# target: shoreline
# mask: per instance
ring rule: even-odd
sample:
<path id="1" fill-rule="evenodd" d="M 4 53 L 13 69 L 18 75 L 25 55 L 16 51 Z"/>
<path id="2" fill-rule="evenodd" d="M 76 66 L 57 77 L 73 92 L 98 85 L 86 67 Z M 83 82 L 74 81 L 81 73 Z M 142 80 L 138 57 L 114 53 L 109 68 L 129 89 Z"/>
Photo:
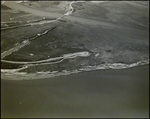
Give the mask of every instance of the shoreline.
<path id="1" fill-rule="evenodd" d="M 64 5 L 54 1 L 53 1 L 51 6 L 49 1 L 45 2 L 29 1 L 33 4 L 25 4 L 30 7 L 23 6 L 15 2 L 8 1 L 1 4 L 2 9 L 2 21 L 1 42 L 2 46 L 1 51 L 2 58 L 1 63 L 1 117 L 4 118 L 57 118 L 69 118 L 73 117 L 82 118 L 88 117 L 101 118 L 148 118 L 149 116 L 149 34 L 148 30 L 149 22 L 147 2 L 122 2 L 108 2 L 98 4 L 86 1 L 84 4 L 74 4 L 74 3 L 83 1 L 64 2 Z M 7 4 L 15 8 L 10 10 L 9 8 L 3 6 L 2 4 Z M 66 5 L 66 9 L 62 8 Z M 47 11 L 51 9 L 51 13 Z"/>
<path id="2" fill-rule="evenodd" d="M 1 117 L 15 117 L 13 118 L 22 117 L 68 117 L 127 117 L 137 117 L 135 118 L 142 117 L 149 117 L 149 65 L 144 66 L 140 66 L 122 70 L 99 70 L 88 72 L 84 72 L 76 74 L 51 78 L 51 79 L 47 78 L 40 80 L 25 80 L 19 81 L 1 80 L 1 97 L 2 95 L 1 102 Z"/>
<path id="3" fill-rule="evenodd" d="M 112 72 L 116 70 L 122 71 L 135 70 L 141 67 L 149 67 L 149 64 L 144 64 L 146 65 L 142 65 L 131 67 L 119 69 L 103 69 L 105 68 L 99 69 L 89 70 L 85 70 L 81 71 L 83 70 L 65 71 L 65 70 L 61 72 L 55 71 L 49 72 L 51 71 L 43 72 L 31 73 L 29 74 L 25 72 L 10 72 L 7 74 L 6 72 L 6 74 L 2 72 L 1 75 L 1 79 L 4 80 L 12 80 L 16 81 L 15 80 L 19 81 L 30 80 L 34 80 L 47 79 L 51 78 L 49 79 L 60 77 L 64 77 L 68 76 L 81 74 L 81 75 L 85 73 L 85 74 L 91 72 L 97 72 L 101 71 L 99 72 L 108 71 L 112 71 Z"/>

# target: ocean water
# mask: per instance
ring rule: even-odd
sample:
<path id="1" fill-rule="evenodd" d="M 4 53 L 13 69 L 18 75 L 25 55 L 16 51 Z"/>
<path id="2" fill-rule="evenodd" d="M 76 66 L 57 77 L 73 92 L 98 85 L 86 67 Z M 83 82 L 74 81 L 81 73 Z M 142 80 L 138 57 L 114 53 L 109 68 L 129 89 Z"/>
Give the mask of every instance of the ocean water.
<path id="1" fill-rule="evenodd" d="M 10 2 L 5 1 L 1 3 L 1 31 L 1 115 L 2 118 L 16 118 L 45 117 L 49 118 L 62 117 L 103 117 L 107 118 L 112 117 L 117 118 L 130 117 L 139 118 L 147 118 L 149 115 L 149 6 L 147 1 L 117 1 L 109 2 L 102 1 L 88 2 L 89 1 L 68 2 L 64 1 L 63 6 L 65 3 L 68 11 L 64 14 L 49 14 L 49 12 L 40 11 L 40 9 L 32 10 L 32 5 L 28 8 L 20 6 L 22 3 L 17 3 L 6 4 Z M 40 16 L 34 16 L 38 14 Z M 56 18 L 50 15 L 54 15 Z"/>
<path id="2" fill-rule="evenodd" d="M 112 117 L 118 117 L 125 118 L 123 117 L 132 118 L 148 118 L 149 114 L 149 64 L 144 66 L 134 67 L 127 69 L 119 70 L 113 69 L 103 70 L 99 70 L 69 75 L 50 78 L 42 78 L 39 80 L 23 80 L 19 81 L 11 80 L 1 80 L 1 117 L 20 118 L 27 117 L 49 117 L 53 118 L 58 117 L 103 117 L 107 118 Z"/>

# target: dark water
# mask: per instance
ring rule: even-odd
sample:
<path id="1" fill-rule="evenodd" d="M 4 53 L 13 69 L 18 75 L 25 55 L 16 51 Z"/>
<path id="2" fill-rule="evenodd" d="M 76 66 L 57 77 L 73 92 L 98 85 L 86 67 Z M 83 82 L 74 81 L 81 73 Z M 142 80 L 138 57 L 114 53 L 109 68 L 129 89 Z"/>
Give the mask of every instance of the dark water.
<path id="1" fill-rule="evenodd" d="M 15 81 L 1 80 L 1 117 L 148 117 L 149 115 L 149 65 L 137 67 L 121 70 L 101 70 L 76 74 L 68 76 L 56 77 L 56 78 L 36 80 L 24 81 Z"/>

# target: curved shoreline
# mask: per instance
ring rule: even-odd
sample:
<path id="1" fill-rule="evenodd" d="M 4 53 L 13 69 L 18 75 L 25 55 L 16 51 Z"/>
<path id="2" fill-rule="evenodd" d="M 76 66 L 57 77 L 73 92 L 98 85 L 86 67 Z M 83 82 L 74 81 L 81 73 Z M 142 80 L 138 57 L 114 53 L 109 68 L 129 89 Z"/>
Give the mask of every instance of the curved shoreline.
<path id="1" fill-rule="evenodd" d="M 149 62 L 147 61 L 142 61 L 144 62 L 139 62 L 131 64 L 127 65 L 129 64 L 113 63 L 115 64 L 102 64 L 98 66 L 88 66 L 84 68 L 76 70 L 69 71 L 65 70 L 60 71 L 62 72 L 55 71 L 49 72 L 51 71 L 41 72 L 37 71 L 36 73 L 31 73 L 21 72 L 17 72 L 23 69 L 29 68 L 27 67 L 29 66 L 25 66 L 21 68 L 17 69 L 10 69 L 12 70 L 5 69 L 1 69 L 1 75 L 2 77 L 0 78 L 7 80 L 30 80 L 43 79 L 56 77 L 69 75 L 71 74 L 82 73 L 80 72 L 85 73 L 89 71 L 92 72 L 90 71 L 105 70 L 103 69 L 108 70 L 127 70 L 131 68 L 135 68 L 143 66 L 149 66 Z"/>
<path id="2" fill-rule="evenodd" d="M 17 74 L 23 75 L 27 73 L 25 72 L 17 72 L 23 69 L 25 69 L 31 66 L 47 64 L 53 64 L 62 62 L 65 59 L 78 57 L 76 56 L 85 57 L 86 57 L 90 55 L 89 52 L 84 51 L 86 52 L 84 52 L 80 52 L 68 54 L 65 54 L 62 56 L 54 58 L 50 58 L 45 60 L 29 62 L 21 62 L 13 61 L 1 60 L 1 62 L 11 63 L 16 64 L 24 64 L 25 66 L 21 68 L 17 69 L 1 69 L 1 72 L 4 73 L 14 75 L 19 75 Z M 85 2 L 83 1 L 73 1 L 69 3 L 69 11 L 65 14 L 63 16 L 59 14 L 59 15 L 55 13 L 57 18 L 54 20 L 47 21 L 35 23 L 29 23 L 29 25 L 33 25 L 40 24 L 48 23 L 57 21 L 62 18 L 64 17 L 69 20 L 74 21 L 76 21 L 84 24 L 97 25 L 112 27 L 128 30 L 129 27 L 127 26 L 126 25 L 123 29 L 121 25 L 119 25 L 119 26 L 114 23 L 110 23 L 107 21 L 102 21 L 90 19 L 82 18 L 83 17 L 67 16 L 70 15 L 73 11 L 73 7 L 71 6 L 73 3 L 80 2 Z M 74 73 L 76 73 L 84 71 L 90 71 L 100 69 L 122 69 L 127 68 L 144 65 L 149 64 L 149 59 L 148 61 L 144 60 L 146 61 L 140 61 L 136 63 L 130 64 L 115 63 L 109 64 L 101 64 L 97 66 L 87 66 L 77 70 L 77 69 L 74 71 L 56 72 L 58 73 L 55 72 L 55 74 L 49 72 L 49 70 L 46 74 L 45 72 L 39 74 L 49 75 L 47 76 L 51 77 L 63 75 L 66 75 Z M 29 44 L 30 44 L 30 39 L 22 42 L 17 45 L 9 50 L 2 53 L 1 54 L 2 59 L 6 56 L 12 54 L 10 53 L 18 51 L 21 48 Z M 39 10 L 35 10 L 24 6 L 22 9 L 21 5 L 13 2 L 15 4 L 10 4 L 11 2 L 5 2 L 6 5 L 9 5 L 13 7 L 18 10 L 22 10 L 27 12 L 27 11 L 31 13 L 36 15 Z M 38 12 L 38 15 L 45 14 L 47 17 L 52 16 L 54 15 L 49 12 L 47 12 L 41 11 L 40 14 Z M 46 33 L 50 30 L 46 30 L 45 32 L 37 34 L 32 39 L 34 39 L 41 35 L 47 34 Z M 136 29 L 131 27 L 131 29 L 129 30 L 141 31 L 141 29 Z M 27 79 L 29 75 L 31 75 L 33 74 L 27 74 Z M 37 75 L 36 73 L 33 75 Z M 48 74 L 50 73 L 50 75 Z M 15 7 L 16 6 L 18 7 Z M 58 60 L 60 61 L 57 61 Z M 53 62 L 54 61 L 56 62 Z M 55 75 L 56 74 L 58 75 Z"/>
<path id="3" fill-rule="evenodd" d="M 85 72 L 63 76 L 51 78 L 47 77 L 37 80 L 21 80 L 18 74 L 18 80 L 7 80 L 7 77 L 2 77 L 1 84 L 1 110 L 2 118 L 37 118 L 41 117 L 42 118 L 46 117 L 49 118 L 69 118 L 73 117 L 78 118 L 78 117 L 87 118 L 87 117 L 92 118 L 94 117 L 99 118 L 129 118 L 133 117 L 138 118 L 149 118 L 149 65 L 134 67 L 129 69 L 117 70 L 109 69 L 111 70 L 98 70 L 89 72 Z"/>

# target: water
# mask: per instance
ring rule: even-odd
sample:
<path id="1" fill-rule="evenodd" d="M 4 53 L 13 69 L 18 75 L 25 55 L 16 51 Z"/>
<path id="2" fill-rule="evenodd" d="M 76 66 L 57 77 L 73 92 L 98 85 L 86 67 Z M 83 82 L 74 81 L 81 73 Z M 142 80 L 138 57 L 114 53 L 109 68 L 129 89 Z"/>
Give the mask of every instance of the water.
<path id="1" fill-rule="evenodd" d="M 87 72 L 79 73 L 74 75 L 70 75 L 61 77 L 49 78 L 38 80 L 31 80 L 29 81 L 25 80 L 21 81 L 3 80 L 1 82 L 1 117 L 15 117 L 13 118 L 20 117 L 107 117 L 105 118 L 111 117 L 115 117 L 113 118 L 120 117 L 125 117 L 129 118 L 133 117 L 137 118 L 142 117 L 148 118 L 149 114 L 149 65 L 144 65 L 146 66 L 135 67 L 127 69 L 121 70 L 109 69 L 111 70 L 99 70 Z"/>
<path id="2" fill-rule="evenodd" d="M 3 29 L 1 29 L 1 102 L 1 117 L 11 118 L 46 117 L 50 118 L 63 117 L 98 117 L 107 118 L 112 117 L 125 118 L 141 118 L 149 116 L 149 30 L 147 25 L 149 21 L 148 13 L 148 5 L 131 2 L 131 3 L 126 1 L 110 2 L 85 2 L 81 1 L 81 5 L 71 1 L 67 6 L 69 10 L 66 15 L 58 14 L 51 14 L 42 12 L 38 9 L 34 10 L 18 6 L 21 3 L 13 4 L 12 8 L 25 10 L 26 12 L 30 12 L 41 16 L 33 16 L 35 15 L 16 11 L 3 11 L 1 15 Z M 47 18 L 48 16 L 53 17 L 50 15 L 55 15 L 55 18 Z M 3 4 L 7 4 L 7 1 L 2 3 Z M 9 15 L 11 18 L 11 24 L 10 22 Z"/>

